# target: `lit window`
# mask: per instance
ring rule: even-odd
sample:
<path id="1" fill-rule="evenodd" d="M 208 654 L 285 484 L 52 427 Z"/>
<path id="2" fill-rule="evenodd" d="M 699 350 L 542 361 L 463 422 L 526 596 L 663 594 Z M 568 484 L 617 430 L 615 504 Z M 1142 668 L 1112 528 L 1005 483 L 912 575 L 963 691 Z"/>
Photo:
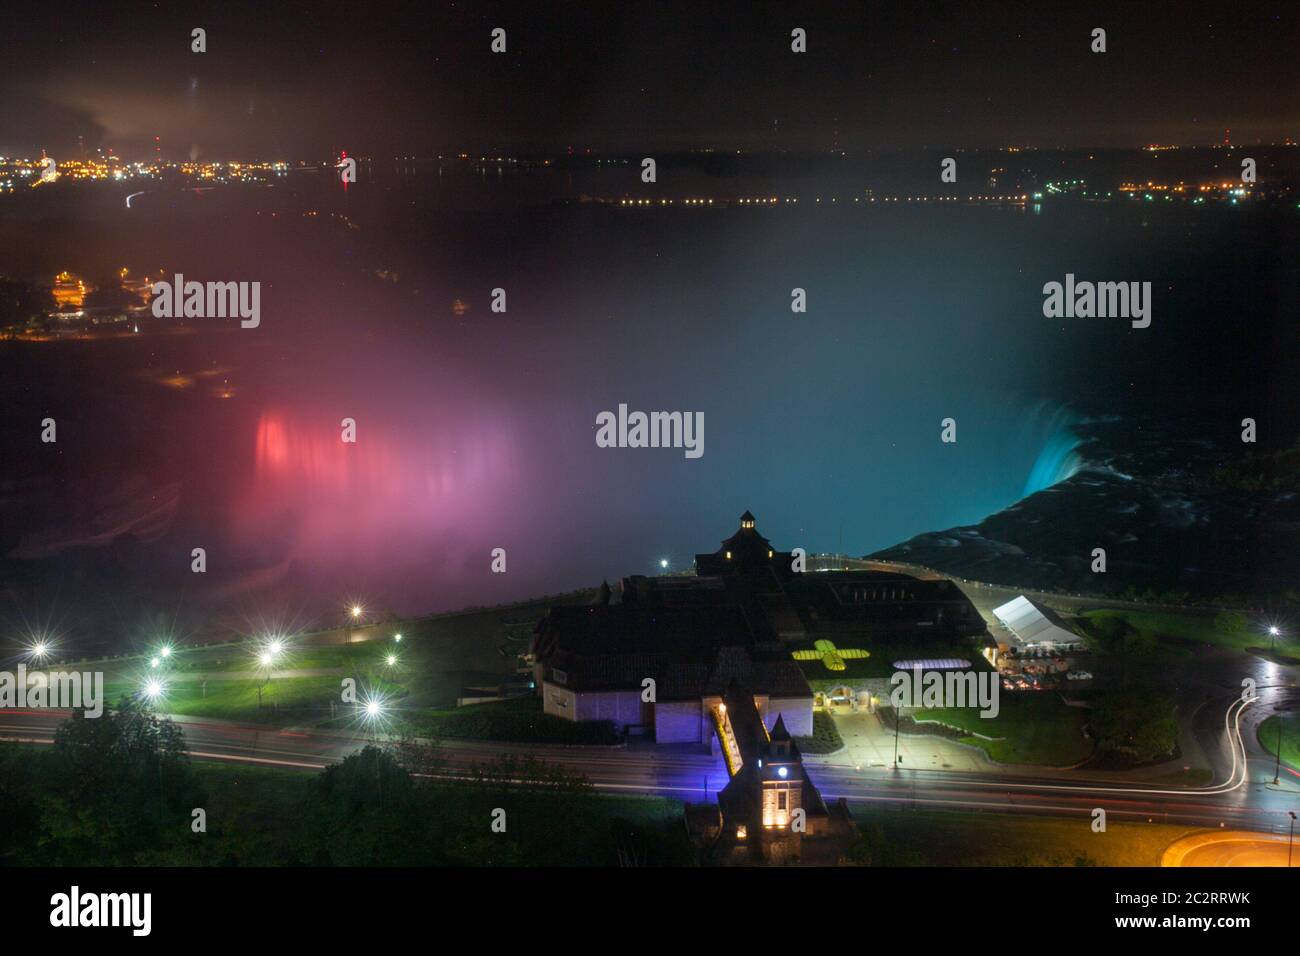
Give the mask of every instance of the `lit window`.
<path id="1" fill-rule="evenodd" d="M 738 839 L 747 839 L 747 827 L 744 825 L 737 826 L 736 835 Z"/>
<path id="2" fill-rule="evenodd" d="M 731 559 L 732 555 L 730 551 L 727 551 L 725 554 L 726 559 L 729 560 Z"/>
<path id="3" fill-rule="evenodd" d="M 787 809 L 787 791 L 779 791 L 777 795 L 777 809 L 783 811 Z"/>

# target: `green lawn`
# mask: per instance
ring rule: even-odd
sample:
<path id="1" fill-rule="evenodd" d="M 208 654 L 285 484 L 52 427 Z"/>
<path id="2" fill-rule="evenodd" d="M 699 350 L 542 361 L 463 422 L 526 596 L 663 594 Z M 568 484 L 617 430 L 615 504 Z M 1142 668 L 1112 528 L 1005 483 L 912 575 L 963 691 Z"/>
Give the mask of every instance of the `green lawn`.
<path id="1" fill-rule="evenodd" d="M 271 723 L 317 722 L 328 718 L 331 701 L 341 708 L 341 677 L 307 677 L 309 678 L 275 679 L 269 682 L 258 680 L 231 680 L 209 681 L 205 695 L 201 682 L 168 682 L 164 695 L 154 707 L 160 712 L 195 717 L 203 717 Z M 136 684 L 108 682 L 105 695 L 110 703 L 135 692 Z M 371 687 L 394 696 L 400 693 L 400 687 L 377 681 Z M 258 692 L 261 687 L 260 708 Z"/>
<path id="2" fill-rule="evenodd" d="M 1121 643 L 1128 648 L 1157 645 L 1161 651 L 1187 651 L 1191 645 L 1204 644 L 1244 651 L 1249 647 L 1269 648 L 1270 637 L 1262 626 L 1243 615 L 1232 612 L 1221 614 L 1194 614 L 1160 610 L 1092 609 L 1083 612 L 1081 616 L 1089 633 L 1091 648 L 1099 651 L 1122 650 Z M 1294 634 L 1282 634 L 1275 640 L 1278 655 L 1300 657 L 1300 639 Z"/>
<path id="3" fill-rule="evenodd" d="M 969 812 L 885 810 L 873 805 L 852 807 L 873 866 L 1080 866 L 1147 867 L 1159 866 L 1163 851 L 1171 844 L 1194 830 L 1178 825 L 1109 822 L 1105 833 L 1093 833 L 1090 816 L 1083 814 L 1067 819 L 1027 817 L 1008 814 Z"/>
<path id="4" fill-rule="evenodd" d="M 1093 745 L 1083 734 L 1087 712 L 1081 708 L 1066 706 L 1056 694 L 1048 692 L 1004 692 L 999 695 L 999 712 L 997 717 L 982 718 L 977 708 L 940 708 L 904 711 L 918 721 L 932 719 L 968 732 L 996 739 L 987 740 L 973 736 L 960 737 L 961 742 L 980 747 L 994 760 L 1002 763 L 1065 766 L 1077 764 L 1091 756 Z"/>
<path id="5" fill-rule="evenodd" d="M 139 692 L 147 680 L 157 676 L 165 685 L 167 694 L 157 709 L 170 713 L 277 724 L 330 724 L 330 704 L 341 705 L 342 678 L 353 677 L 361 688 L 379 688 L 403 710 L 419 713 L 450 708 L 466 686 L 495 686 L 516 674 L 515 654 L 528 644 L 517 636 L 528 633 L 529 621 L 542 617 L 550 602 L 542 602 L 403 621 L 369 629 L 381 639 L 345 644 L 315 644 L 309 635 L 288 636 L 274 666 L 278 675 L 268 683 L 259 659 L 261 644 L 251 639 L 190 649 L 179 644 L 168 657 L 160 657 L 161 641 L 142 645 L 140 654 L 51 666 L 104 672 L 108 701 Z M 160 667 L 151 669 L 150 658 L 158 656 Z M 394 666 L 387 663 L 389 653 L 398 656 Z M 391 635 L 401 632 L 404 640 L 395 643 Z M 457 736 L 454 725 L 446 736 Z M 206 694 L 200 677 L 207 677 Z"/>
<path id="6" fill-rule="evenodd" d="M 543 713 L 541 700 L 533 695 L 502 701 L 497 701 L 444 710 L 428 710 L 404 715 L 410 727 L 417 735 L 436 739 L 449 738 L 464 738 L 513 742 L 587 744 L 614 744 L 619 739 L 609 721 L 574 722 Z"/>
<path id="7" fill-rule="evenodd" d="M 1277 754 L 1279 723 L 1282 730 L 1282 761 L 1300 770 L 1300 715 L 1287 715 L 1285 716 L 1270 716 L 1260 724 L 1257 735 L 1260 745 L 1275 758 Z"/>
<path id="8" fill-rule="evenodd" d="M 796 661 L 814 691 L 828 691 L 847 684 L 851 685 L 857 679 L 888 678 L 895 672 L 894 661 L 930 658 L 958 658 L 970 661 L 975 670 L 991 670 L 990 666 L 971 641 L 958 639 L 938 639 L 923 637 L 911 643 L 903 642 L 892 644 L 879 642 L 869 639 L 855 640 L 835 639 L 836 648 L 861 648 L 869 651 L 870 658 L 844 660 L 844 671 L 830 671 L 821 660 Z M 814 650 L 813 641 L 793 645 L 790 650 Z"/>

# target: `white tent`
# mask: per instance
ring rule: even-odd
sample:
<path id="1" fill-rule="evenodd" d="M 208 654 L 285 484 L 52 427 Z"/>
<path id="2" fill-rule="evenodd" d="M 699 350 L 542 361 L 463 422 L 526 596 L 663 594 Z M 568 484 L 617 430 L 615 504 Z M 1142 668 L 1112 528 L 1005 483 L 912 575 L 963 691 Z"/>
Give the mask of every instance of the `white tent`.
<path id="1" fill-rule="evenodd" d="M 1074 633 L 1055 624 L 1035 605 L 1022 595 L 994 609 L 993 613 L 1008 629 L 1023 649 L 1041 649 L 1050 651 L 1082 646 L 1082 639 Z"/>

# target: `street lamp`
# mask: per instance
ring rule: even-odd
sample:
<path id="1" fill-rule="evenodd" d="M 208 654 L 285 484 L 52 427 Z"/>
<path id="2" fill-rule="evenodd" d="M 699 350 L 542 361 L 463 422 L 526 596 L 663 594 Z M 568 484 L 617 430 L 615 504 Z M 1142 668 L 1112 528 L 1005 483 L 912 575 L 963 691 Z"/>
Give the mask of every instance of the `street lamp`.
<path id="1" fill-rule="evenodd" d="M 149 665 L 151 669 L 156 669 L 160 666 L 161 662 L 159 657 L 155 656 L 150 659 Z"/>
<path id="2" fill-rule="evenodd" d="M 151 679 L 145 682 L 143 689 L 144 696 L 151 701 L 155 701 L 163 695 L 164 687 L 161 681 L 157 679 Z"/>
<path id="3" fill-rule="evenodd" d="M 169 658 L 172 653 L 172 647 L 169 645 L 165 645 L 161 647 L 160 652 L 159 652 L 162 658 Z"/>
<path id="4" fill-rule="evenodd" d="M 401 633 L 397 633 L 394 637 L 395 643 L 401 643 L 403 636 Z"/>
<path id="5" fill-rule="evenodd" d="M 660 565 L 661 569 L 667 569 L 669 565 L 669 561 L 665 558 L 660 560 Z"/>
<path id="6" fill-rule="evenodd" d="M 385 709 L 383 699 L 373 695 L 363 702 L 362 713 L 362 718 L 370 727 L 372 743 L 377 742 L 378 726 L 385 718 Z"/>
<path id="7" fill-rule="evenodd" d="M 1275 625 L 1268 627 L 1271 640 L 1270 645 L 1270 652 L 1272 655 L 1275 651 L 1276 638 L 1279 634 L 1279 628 Z"/>
<path id="8" fill-rule="evenodd" d="M 389 667 L 396 666 L 398 659 L 396 655 L 390 653 L 385 657 L 386 663 Z"/>
<path id="9" fill-rule="evenodd" d="M 350 609 L 351 616 L 354 620 L 359 619 L 363 612 L 363 606 L 354 603 Z"/>
<path id="10" fill-rule="evenodd" d="M 49 647 L 44 641 L 38 641 L 30 647 L 30 658 L 42 663 L 49 653 Z"/>

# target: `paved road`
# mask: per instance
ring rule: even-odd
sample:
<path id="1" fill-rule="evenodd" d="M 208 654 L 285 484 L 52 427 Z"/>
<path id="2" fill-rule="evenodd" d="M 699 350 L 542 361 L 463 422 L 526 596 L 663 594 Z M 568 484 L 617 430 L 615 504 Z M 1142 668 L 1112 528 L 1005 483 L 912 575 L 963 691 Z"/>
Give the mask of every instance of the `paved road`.
<path id="1" fill-rule="evenodd" d="M 1161 866 L 1196 867 L 1248 867 L 1271 866 L 1284 867 L 1294 865 L 1296 857 L 1289 834 L 1265 834 L 1235 831 L 1194 834 L 1177 841 L 1166 850 L 1161 861 Z"/>
<path id="2" fill-rule="evenodd" d="M 1243 830 L 1285 832 L 1288 810 L 1300 808 L 1300 778 L 1292 777 L 1280 788 L 1272 788 L 1272 758 L 1262 753 L 1251 735 L 1242 736 L 1241 725 L 1254 708 L 1234 703 L 1214 720 L 1216 784 L 1200 789 L 1136 785 L 1128 779 L 1072 774 L 1015 775 L 859 767 L 837 763 L 835 758 L 805 758 L 809 773 L 828 799 L 940 809 L 978 809 L 1017 813 L 1078 815 L 1083 823 L 1097 806 L 1105 808 L 1110 818 Z M 583 773 L 598 790 L 698 800 L 714 796 L 727 779 L 721 756 L 665 752 L 659 749 L 528 746 L 527 753 Z M 267 729 L 203 719 L 180 718 L 192 757 L 315 771 L 341 759 L 367 743 L 363 736 L 315 731 Z M 0 738 L 49 745 L 66 711 L 0 711 Z M 441 744 L 450 776 L 507 753 L 522 752 L 518 744 L 446 740 Z"/>

